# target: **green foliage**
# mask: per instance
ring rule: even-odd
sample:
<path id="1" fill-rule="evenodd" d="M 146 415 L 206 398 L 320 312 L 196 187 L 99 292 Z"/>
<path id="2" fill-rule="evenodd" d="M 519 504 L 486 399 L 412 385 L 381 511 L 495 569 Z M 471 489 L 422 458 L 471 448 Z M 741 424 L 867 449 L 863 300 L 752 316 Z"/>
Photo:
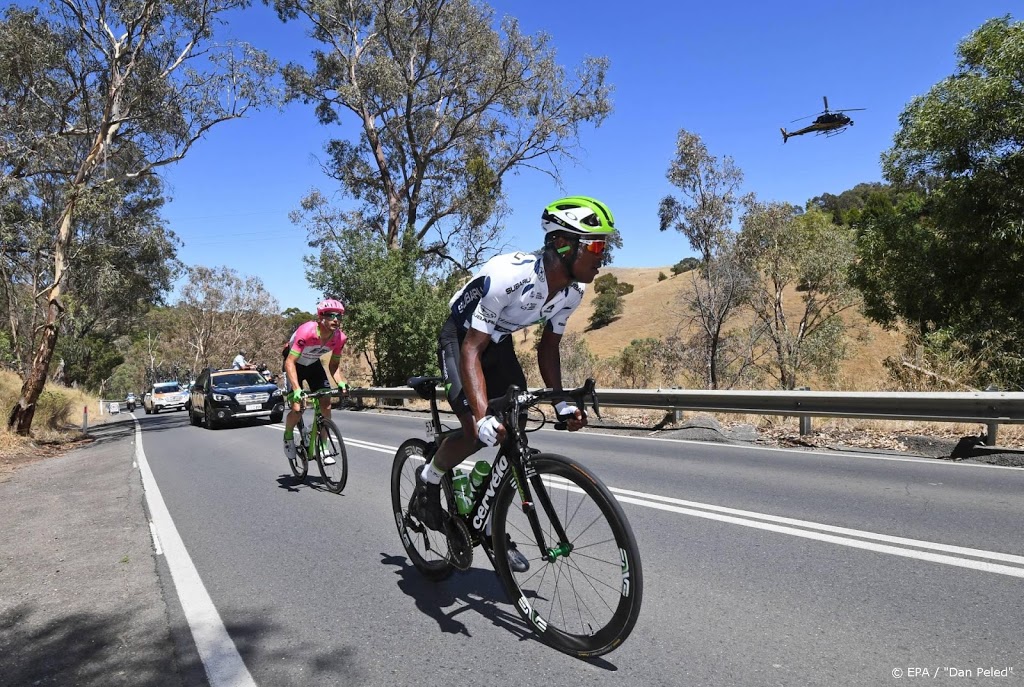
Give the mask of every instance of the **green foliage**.
<path id="1" fill-rule="evenodd" d="M 66 385 L 74 383 L 93 390 L 98 390 L 104 387 L 104 383 L 112 374 L 115 369 L 124 362 L 124 358 L 118 350 L 111 336 L 93 333 L 83 337 L 63 337 L 58 344 L 57 353 L 64 361 L 63 379 Z"/>
<path id="2" fill-rule="evenodd" d="M 830 215 L 833 222 L 837 224 L 850 224 L 852 213 L 863 208 L 871 196 L 885 192 L 891 188 L 878 182 L 859 183 L 851 189 L 846 190 L 837 196 L 829 193 L 825 193 L 808 201 L 806 205 L 807 210 L 817 209 Z"/>
<path id="3" fill-rule="evenodd" d="M 658 369 L 656 362 L 662 355 L 663 345 L 660 340 L 653 338 L 633 339 L 628 346 L 616 357 L 613 364 L 616 370 L 626 383 L 628 388 L 647 388 L 651 386 Z"/>
<path id="4" fill-rule="evenodd" d="M 924 200 L 898 204 L 892 211 L 877 207 L 863 217 L 858 230 L 858 253 L 864 261 L 881 258 L 891 248 L 895 256 L 882 266 L 876 279 L 862 270 L 856 277 L 867 290 L 873 317 L 890 324 L 900 318 L 924 334 L 946 330 L 979 360 L 977 387 L 991 382 L 1016 389 L 1024 383 L 1024 299 L 1020 299 L 1020 276 L 1024 270 L 1024 81 L 1020 76 L 1024 58 L 1024 23 L 1005 18 L 989 20 L 959 44 L 957 72 L 934 85 L 926 95 L 914 98 L 902 113 L 893 148 L 882 157 L 886 179 L 903 189 L 917 189 Z"/>
<path id="5" fill-rule="evenodd" d="M 368 231 L 362 231 L 357 223 L 339 235 L 336 244 L 323 243 L 319 258 L 307 258 L 307 277 L 315 287 L 342 300 L 346 305 L 344 328 L 350 339 L 348 345 L 369 355 L 374 385 L 399 386 L 411 375 L 437 373 L 436 340 L 442 324 L 448 315 L 447 296 L 455 285 L 448 283 L 435 283 L 420 269 L 417 259 L 419 252 L 414 237 L 407 235 L 409 245 L 399 250 L 389 250 Z"/>
<path id="6" fill-rule="evenodd" d="M 839 315 L 857 302 L 858 293 L 848 282 L 848 268 L 853 258 L 853 238 L 851 229 L 833 223 L 830 216 L 817 209 L 800 215 L 788 204 L 751 202 L 743 218 L 743 228 L 738 245 L 741 259 L 759 278 L 752 281 L 748 301 L 772 346 L 774 353 L 771 370 L 783 389 L 795 389 L 800 376 L 810 369 L 826 375 L 833 373 L 845 352 L 841 344 L 845 325 Z M 796 287 L 800 295 L 800 305 L 795 307 L 786 303 L 786 289 Z"/>
<path id="7" fill-rule="evenodd" d="M 594 309 L 589 319 L 590 329 L 597 329 L 611 323 L 616 317 L 622 313 L 624 307 L 621 297 L 615 290 L 608 290 L 597 295 L 593 302 Z"/>
<path id="8" fill-rule="evenodd" d="M 659 282 L 664 281 L 668 279 L 667 275 L 664 274 L 664 272 L 659 272 L 658 276 L 658 280 Z"/>
<path id="9" fill-rule="evenodd" d="M 694 257 L 687 257 L 673 265 L 671 269 L 674 277 L 682 273 L 693 270 L 700 266 L 700 260 Z"/>
<path id="10" fill-rule="evenodd" d="M 611 110 L 610 87 L 605 81 L 609 63 L 603 58 L 586 58 L 571 78 L 555 60 L 555 51 L 547 35 L 525 36 L 512 16 L 502 20 L 497 31 L 492 8 L 469 0 L 452 0 L 398 4 L 383 0 L 329 4 L 316 0 L 274 0 L 274 6 L 282 20 L 304 20 L 322 49 L 314 51 L 313 68 L 291 63 L 283 70 L 290 97 L 314 104 L 319 121 L 325 125 L 350 120 L 360 129 L 344 139 L 329 142 L 327 167 L 346 195 L 358 202 L 357 211 L 389 250 L 398 250 L 411 229 L 417 247 L 432 261 L 423 266 L 445 265 L 466 272 L 482 262 L 501 242 L 500 223 L 507 213 L 502 186 L 503 175 L 524 167 L 538 168 L 558 179 L 559 158 L 572 159 L 584 124 L 599 125 Z"/>
<path id="11" fill-rule="evenodd" d="M 283 325 L 285 330 L 289 332 L 293 332 L 301 325 L 306 322 L 316 319 L 315 313 L 304 311 L 298 308 L 290 307 L 281 314 L 284 321 Z"/>
<path id="12" fill-rule="evenodd" d="M 602 294 L 609 291 L 613 292 L 620 296 L 624 296 L 634 291 L 634 286 L 628 283 L 622 282 L 620 283 L 615 275 L 609 273 L 597 277 L 594 281 L 594 290 L 596 294 Z"/>
<path id="13" fill-rule="evenodd" d="M 245 4 L 183 2 L 155 4 L 68 2 L 48 3 L 46 11 L 8 6 L 0 23 L 0 181 L 0 217 L 18 217 L 18 241 L 9 242 L 5 227 L 0 255 L 0 280 L 5 288 L 16 349 L 31 362 L 23 397 L 8 417 L 19 433 L 27 435 L 59 337 L 102 330 L 102 319 L 138 317 L 170 285 L 174 254 L 159 218 L 159 185 L 153 170 L 181 159 L 210 128 L 274 100 L 270 80 L 275 67 L 259 50 L 213 38 L 220 14 Z M 77 319 L 69 325 L 66 299 L 77 298 Z M 23 300 L 25 283 L 34 285 L 29 302 Z"/>

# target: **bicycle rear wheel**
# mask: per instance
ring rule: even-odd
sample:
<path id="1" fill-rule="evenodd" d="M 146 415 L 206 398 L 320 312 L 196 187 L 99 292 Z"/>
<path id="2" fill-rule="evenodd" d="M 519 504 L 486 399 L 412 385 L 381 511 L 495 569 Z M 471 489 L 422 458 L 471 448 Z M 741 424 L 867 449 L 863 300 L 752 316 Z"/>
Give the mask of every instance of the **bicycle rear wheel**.
<path id="1" fill-rule="evenodd" d="M 427 455 L 432 452 L 433 446 L 420 439 L 409 439 L 400 446 L 394 458 L 391 477 L 391 490 L 393 513 L 400 538 L 412 564 L 428 579 L 439 581 L 451 575 L 455 567 L 449 562 L 450 554 L 448 541 L 444 533 L 429 529 L 409 514 L 409 503 L 416 485 L 417 470 L 427 462 Z M 447 509 L 453 498 L 449 479 L 442 479 L 445 496 L 442 500 L 442 507 Z"/>
<path id="2" fill-rule="evenodd" d="M 302 438 L 305 434 L 304 424 L 301 420 L 293 429 L 296 452 L 294 456 L 289 458 L 289 464 L 295 478 L 304 482 L 308 472 L 308 456 L 305 448 L 302 443 Z"/>
<path id="3" fill-rule="evenodd" d="M 344 488 L 347 482 L 348 472 L 347 453 L 341 433 L 336 424 L 331 420 L 320 418 L 320 435 L 315 444 L 315 455 L 320 473 L 327 488 L 334 493 L 340 493 Z M 328 458 L 332 458 L 336 461 L 330 465 L 325 465 L 324 460 Z"/>
<path id="4" fill-rule="evenodd" d="M 630 526 L 620 506 L 605 485 L 579 463 L 562 456 L 539 453 L 532 458 L 535 475 L 529 479 L 539 523 L 550 551 L 557 550 L 557 555 L 540 551 L 528 517 L 518 505 L 516 484 L 511 470 L 500 485 L 493 516 L 492 543 L 497 571 L 519 614 L 529 623 L 547 645 L 577 657 L 594 657 L 613 651 L 629 636 L 638 618 L 642 600 L 642 573 L 638 548 Z M 530 569 L 516 574 L 510 567 L 505 553 L 510 537 L 530 562 Z M 568 538 L 561 541 L 554 523 L 557 519 Z"/>

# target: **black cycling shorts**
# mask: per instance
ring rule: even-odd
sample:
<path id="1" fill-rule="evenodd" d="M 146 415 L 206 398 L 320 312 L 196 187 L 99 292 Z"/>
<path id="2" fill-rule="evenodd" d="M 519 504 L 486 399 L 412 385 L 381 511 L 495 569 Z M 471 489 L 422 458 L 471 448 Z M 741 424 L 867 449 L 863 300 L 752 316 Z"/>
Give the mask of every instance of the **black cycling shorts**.
<path id="1" fill-rule="evenodd" d="M 461 357 L 461 346 L 467 332 L 457 325 L 453 318 L 449 318 L 444 325 L 439 336 L 437 354 L 449 404 L 456 415 L 461 416 L 471 411 L 463 389 L 459 368 Z M 525 390 L 527 386 L 525 375 L 514 351 L 512 336 L 508 336 L 498 343 L 491 342 L 481 355 L 481 360 L 486 388 L 489 400 L 502 397 L 510 385 L 514 384 Z"/>
<path id="2" fill-rule="evenodd" d="M 302 365 L 296 364 L 297 379 L 300 387 L 305 383 L 310 391 L 326 389 L 331 387 L 327 372 L 322 364 L 318 361 L 307 365 Z M 285 392 L 291 391 L 290 382 L 285 373 Z"/>

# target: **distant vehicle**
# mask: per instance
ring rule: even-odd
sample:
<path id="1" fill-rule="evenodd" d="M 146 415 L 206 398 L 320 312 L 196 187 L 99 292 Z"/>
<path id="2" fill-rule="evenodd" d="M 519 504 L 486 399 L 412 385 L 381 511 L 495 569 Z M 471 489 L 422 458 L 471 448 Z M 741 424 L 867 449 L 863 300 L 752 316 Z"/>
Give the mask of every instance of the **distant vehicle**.
<path id="1" fill-rule="evenodd" d="M 155 383 L 146 396 L 143 403 L 146 414 L 158 413 L 162 410 L 178 410 L 185 409 L 188 398 L 188 392 L 182 388 L 177 381 Z"/>
<path id="2" fill-rule="evenodd" d="M 134 393 L 128 393 L 126 397 L 126 402 L 127 410 L 130 412 L 134 411 L 136 404 L 136 397 Z"/>
<path id="3" fill-rule="evenodd" d="M 283 391 L 255 370 L 221 369 L 206 368 L 196 378 L 189 397 L 189 409 L 190 422 L 194 425 L 203 425 L 210 430 L 234 420 L 248 418 L 267 418 L 273 423 L 281 422 L 284 411 Z"/>
<path id="4" fill-rule="evenodd" d="M 109 403 L 108 408 L 110 414 L 120 414 L 120 403 L 115 401 Z"/>
<path id="5" fill-rule="evenodd" d="M 853 120 L 843 113 L 851 111 L 860 111 L 866 108 L 853 108 L 830 111 L 828 105 L 827 97 L 823 96 L 824 111 L 818 114 L 813 123 L 796 131 L 787 132 L 785 128 L 780 128 L 784 143 L 791 137 L 813 132 L 832 136 L 842 132 L 845 128 L 854 124 Z M 793 121 L 802 121 L 816 115 L 810 115 Z"/>

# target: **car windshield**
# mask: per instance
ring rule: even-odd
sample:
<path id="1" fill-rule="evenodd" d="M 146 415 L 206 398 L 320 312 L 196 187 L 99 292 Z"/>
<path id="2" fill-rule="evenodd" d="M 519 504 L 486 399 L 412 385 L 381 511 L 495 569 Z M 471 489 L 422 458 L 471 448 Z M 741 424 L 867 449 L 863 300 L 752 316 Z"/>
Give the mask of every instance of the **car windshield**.
<path id="1" fill-rule="evenodd" d="M 257 385 L 266 383 L 264 379 L 260 374 L 253 372 L 235 373 L 220 375 L 212 378 L 214 387 L 223 387 L 246 386 Z"/>
<path id="2" fill-rule="evenodd" d="M 172 384 L 170 385 L 162 385 L 154 387 L 154 393 L 160 394 L 173 393 L 180 391 L 180 388 L 178 384 Z"/>

